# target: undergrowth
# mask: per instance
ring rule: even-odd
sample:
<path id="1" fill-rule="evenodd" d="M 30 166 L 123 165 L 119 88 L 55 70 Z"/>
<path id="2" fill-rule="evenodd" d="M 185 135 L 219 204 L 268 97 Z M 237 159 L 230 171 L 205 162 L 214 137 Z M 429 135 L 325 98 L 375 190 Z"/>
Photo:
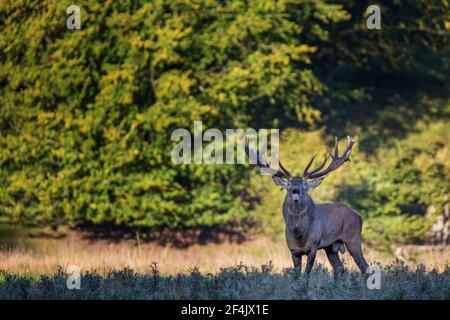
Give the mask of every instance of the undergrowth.
<path id="1" fill-rule="evenodd" d="M 158 300 L 171 299 L 304 299 L 310 300 L 324 299 L 450 299 L 450 269 L 448 265 L 443 272 L 433 270 L 428 273 L 422 265 L 413 270 L 401 265 L 393 265 L 381 267 L 381 276 L 380 289 L 369 289 L 363 277 L 358 272 L 345 272 L 336 282 L 328 271 L 321 264 L 315 268 L 309 277 L 293 269 L 285 269 L 281 272 L 276 272 L 270 263 L 259 268 L 242 265 L 223 269 L 216 274 L 202 274 L 196 268 L 173 276 L 161 276 L 155 263 L 150 267 L 148 273 L 141 274 L 127 268 L 102 274 L 96 271 L 81 272 L 80 289 L 68 289 L 67 282 L 71 275 L 65 272 L 62 268 L 54 274 L 50 275 L 33 276 L 0 271 L 0 299 L 154 299 Z"/>

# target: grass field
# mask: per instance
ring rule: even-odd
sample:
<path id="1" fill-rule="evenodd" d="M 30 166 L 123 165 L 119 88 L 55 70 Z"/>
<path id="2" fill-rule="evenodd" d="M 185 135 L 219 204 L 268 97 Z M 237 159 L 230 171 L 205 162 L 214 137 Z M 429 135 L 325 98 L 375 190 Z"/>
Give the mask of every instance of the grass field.
<path id="1" fill-rule="evenodd" d="M 214 273 L 219 272 L 221 268 L 231 267 L 241 263 L 250 266 L 259 266 L 271 262 L 277 272 L 292 265 L 291 256 L 283 240 L 275 240 L 262 236 L 254 236 L 242 242 L 226 240 L 217 243 L 211 242 L 204 244 L 194 244 L 184 248 L 167 245 L 162 245 L 152 242 L 144 242 L 134 239 L 113 242 L 108 240 L 91 240 L 84 238 L 82 234 L 72 233 L 62 239 L 32 238 L 20 235 L 13 241 L 2 241 L 3 247 L 0 251 L 0 270 L 17 273 L 27 273 L 50 274 L 56 272 L 60 267 L 65 269 L 70 265 L 77 265 L 82 270 L 95 270 L 103 274 L 109 271 L 128 267 L 140 273 L 146 273 L 151 263 L 157 263 L 162 275 L 173 275 L 196 267 L 202 273 Z M 406 264 L 411 267 L 415 267 L 420 264 L 426 265 L 427 271 L 435 268 L 441 271 L 450 263 L 450 247 L 435 247 L 431 250 L 418 250 L 413 247 L 403 251 L 401 256 Z M 365 255 L 369 263 L 379 263 L 383 265 L 388 265 L 396 262 L 397 258 L 392 254 L 364 247 Z M 346 252 L 341 257 L 347 269 L 357 270 L 350 255 Z M 330 268 L 324 252 L 318 251 L 317 262 L 323 264 L 325 268 Z"/>
<path id="2" fill-rule="evenodd" d="M 348 253 L 341 255 L 347 271 L 340 280 L 334 282 L 328 261 L 323 253 L 319 252 L 315 268 L 309 279 L 291 268 L 291 258 L 284 242 L 261 236 L 253 236 L 242 242 L 228 240 L 191 245 L 183 248 L 140 241 L 139 237 L 122 241 L 92 240 L 77 232 L 69 232 L 67 236 L 60 239 L 48 238 L 30 238 L 26 233 L 11 229 L 3 230 L 2 246 L 0 253 L 0 299 L 169 299 L 450 299 L 450 251 L 448 247 L 420 250 L 412 248 L 403 248 L 399 251 L 405 264 L 398 264 L 398 257 L 386 252 L 381 252 L 365 247 L 365 254 L 369 263 L 382 265 L 381 290 L 369 290 Z M 69 290 L 66 285 L 68 277 L 67 268 L 72 265 L 78 266 L 82 273 L 80 290 Z"/>
<path id="3" fill-rule="evenodd" d="M 130 269 L 124 269 L 101 274 L 94 272 L 84 273 L 80 281 L 80 289 L 68 290 L 67 285 L 68 275 L 62 271 L 36 279 L 6 272 L 1 272 L 0 295 L 1 299 L 450 299 L 450 268 L 442 272 L 434 271 L 428 272 L 422 267 L 412 270 L 399 266 L 383 267 L 381 277 L 380 288 L 370 290 L 360 275 L 355 272 L 346 272 L 337 282 L 332 278 L 327 270 L 320 266 L 316 267 L 309 277 L 292 269 L 286 269 L 279 273 L 275 272 L 272 265 L 264 265 L 259 268 L 240 265 L 235 267 L 222 269 L 218 274 L 204 274 L 195 269 L 173 276 L 161 276 L 156 268 L 145 274 L 136 273 Z"/>

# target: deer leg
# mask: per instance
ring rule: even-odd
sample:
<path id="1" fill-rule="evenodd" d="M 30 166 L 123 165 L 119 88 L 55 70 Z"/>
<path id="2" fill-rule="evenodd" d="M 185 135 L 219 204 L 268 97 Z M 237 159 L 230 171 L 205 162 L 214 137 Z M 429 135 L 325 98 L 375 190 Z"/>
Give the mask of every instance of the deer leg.
<path id="1" fill-rule="evenodd" d="M 302 264 L 302 256 L 301 254 L 292 252 L 293 253 L 291 253 L 294 266 L 294 268 L 298 269 L 299 271 L 300 272 L 301 272 Z"/>
<path id="2" fill-rule="evenodd" d="M 358 242 L 346 243 L 346 246 L 348 250 L 355 262 L 358 266 L 363 276 L 365 276 L 367 268 L 368 268 L 368 264 L 365 259 L 362 252 L 361 243 L 360 241 L 356 241 Z"/>
<path id="3" fill-rule="evenodd" d="M 309 275 L 312 269 L 316 256 L 316 250 L 311 250 L 307 257 L 307 263 L 305 271 L 305 273 Z"/>
<path id="4" fill-rule="evenodd" d="M 327 256 L 328 259 L 333 269 L 334 277 L 335 280 L 337 280 L 339 276 L 343 271 L 343 266 L 341 260 L 340 260 L 338 252 L 334 251 L 332 247 L 333 246 L 329 246 L 324 248 L 326 252 Z"/>

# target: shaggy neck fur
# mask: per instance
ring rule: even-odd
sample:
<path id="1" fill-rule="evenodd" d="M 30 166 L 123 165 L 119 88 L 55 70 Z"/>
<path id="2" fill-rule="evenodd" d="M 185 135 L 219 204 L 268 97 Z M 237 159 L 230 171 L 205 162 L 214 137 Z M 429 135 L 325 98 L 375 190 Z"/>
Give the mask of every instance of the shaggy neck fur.
<path id="1" fill-rule="evenodd" d="M 312 215 L 313 211 L 314 212 L 313 208 L 315 205 L 313 201 L 309 195 L 305 194 L 298 202 L 294 202 L 291 197 L 287 195 L 285 203 L 287 215 L 286 216 L 286 224 L 296 237 L 300 239 L 306 239 L 308 234 L 309 226 L 314 217 Z"/>

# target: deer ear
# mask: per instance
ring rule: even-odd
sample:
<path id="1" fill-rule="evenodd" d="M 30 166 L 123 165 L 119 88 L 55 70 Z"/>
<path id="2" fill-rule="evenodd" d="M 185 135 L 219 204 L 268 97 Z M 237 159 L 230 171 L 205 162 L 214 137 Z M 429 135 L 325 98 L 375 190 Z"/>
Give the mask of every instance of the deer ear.
<path id="1" fill-rule="evenodd" d="M 283 178 L 276 176 L 272 176 L 272 178 L 277 185 L 281 187 L 282 187 L 282 189 L 286 188 L 288 184 L 288 181 Z"/>
<path id="2" fill-rule="evenodd" d="M 307 186 L 310 190 L 311 189 L 318 187 L 321 184 L 324 179 L 325 178 L 320 178 L 315 180 L 314 180 L 310 182 L 307 182 Z"/>

